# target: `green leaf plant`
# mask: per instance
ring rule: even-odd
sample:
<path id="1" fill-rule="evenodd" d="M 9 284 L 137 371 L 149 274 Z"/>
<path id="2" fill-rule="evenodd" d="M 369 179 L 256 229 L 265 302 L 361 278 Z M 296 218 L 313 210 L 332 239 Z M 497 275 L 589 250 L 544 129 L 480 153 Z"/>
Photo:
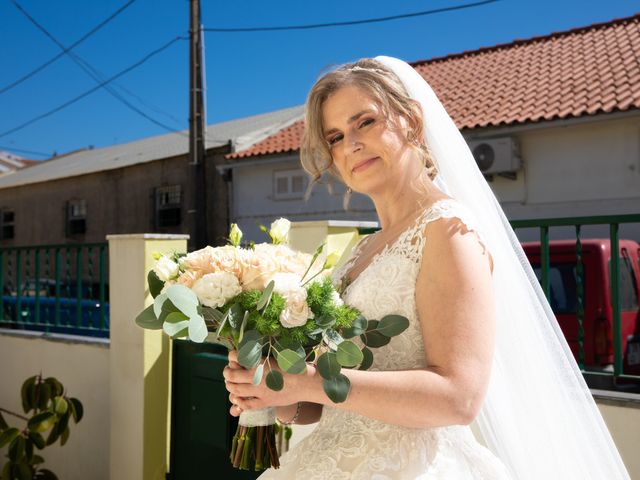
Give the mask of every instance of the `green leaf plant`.
<path id="1" fill-rule="evenodd" d="M 77 424 L 82 419 L 84 412 L 82 404 L 79 400 L 68 396 L 62 383 L 54 377 L 43 378 L 42 373 L 26 379 L 21 388 L 21 398 L 24 415 L 16 413 L 0 407 L 0 449 L 7 447 L 6 461 L 0 470 L 0 480 L 57 480 L 58 478 L 52 471 L 41 467 L 44 461 L 43 457 L 35 453 L 36 450 L 42 450 L 59 440 L 61 445 L 66 445 L 70 435 L 70 418 Z M 13 427 L 5 420 L 5 414 L 26 422 L 22 428 Z"/>

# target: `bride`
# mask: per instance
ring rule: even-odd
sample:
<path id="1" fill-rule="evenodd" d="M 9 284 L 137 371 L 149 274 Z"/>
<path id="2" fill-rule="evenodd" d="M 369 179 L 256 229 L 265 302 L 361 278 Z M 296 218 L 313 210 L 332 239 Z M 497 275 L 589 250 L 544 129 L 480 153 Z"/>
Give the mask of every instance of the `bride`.
<path id="1" fill-rule="evenodd" d="M 252 386 L 253 372 L 239 368 L 236 352 L 231 352 L 224 374 L 234 417 L 246 410 L 276 406 L 281 423 L 318 424 L 312 433 L 281 457 L 281 469 L 269 469 L 259 478 L 266 479 L 623 479 L 630 478 L 518 241 L 497 200 L 484 180 L 466 143 L 428 84 L 410 65 L 388 56 L 347 64 L 317 80 L 306 101 L 306 129 L 301 154 L 303 165 L 316 182 L 326 170 L 346 184 L 347 196 L 354 190 L 367 195 L 373 200 L 382 228 L 356 245 L 347 262 L 333 273 L 334 283 L 346 285 L 341 298 L 371 319 L 394 313 L 408 317 L 411 327 L 376 351 L 370 370 L 342 370 L 352 385 L 347 401 L 335 405 L 326 395 L 314 365 L 308 364 L 307 375 L 287 375 L 284 389 L 276 393 L 264 385 Z M 475 419 L 489 448 L 478 444 L 469 426 Z"/>

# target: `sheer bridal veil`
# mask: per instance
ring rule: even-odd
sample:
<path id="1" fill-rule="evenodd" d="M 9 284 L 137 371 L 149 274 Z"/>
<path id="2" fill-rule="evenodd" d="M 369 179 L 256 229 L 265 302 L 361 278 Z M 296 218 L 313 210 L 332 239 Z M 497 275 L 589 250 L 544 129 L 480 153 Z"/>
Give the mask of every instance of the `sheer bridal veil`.
<path id="1" fill-rule="evenodd" d="M 490 384 L 484 405 L 476 420 L 489 447 L 506 465 L 515 480 L 574 479 L 578 480 L 629 479 L 628 474 L 606 426 L 559 327 L 554 315 L 522 248 L 501 207 L 477 166 L 473 156 L 460 132 L 426 81 L 408 64 L 396 58 L 378 56 L 377 60 L 393 71 L 401 80 L 412 98 L 421 104 L 425 122 L 425 139 L 439 171 L 434 184 L 473 211 L 494 260 L 493 282 L 496 294 L 497 329 L 494 360 Z"/>

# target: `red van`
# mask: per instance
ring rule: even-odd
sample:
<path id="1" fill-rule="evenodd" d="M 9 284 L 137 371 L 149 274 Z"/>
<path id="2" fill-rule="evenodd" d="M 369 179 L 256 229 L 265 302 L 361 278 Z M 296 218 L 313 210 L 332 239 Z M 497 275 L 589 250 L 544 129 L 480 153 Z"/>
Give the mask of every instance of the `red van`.
<path id="1" fill-rule="evenodd" d="M 614 360 L 613 349 L 613 315 L 611 303 L 610 260 L 611 256 L 609 239 L 582 239 L 583 282 L 584 294 L 583 299 L 584 315 L 583 319 L 585 368 L 594 367 L 598 369 L 612 365 Z M 550 304 L 577 362 L 578 358 L 578 337 L 576 271 L 576 240 L 556 240 L 549 242 L 550 266 L 549 274 L 550 288 Z M 635 240 L 621 239 L 619 243 L 619 254 L 622 342 L 625 374 L 640 374 L 640 328 L 639 324 L 640 268 L 640 246 Z M 540 242 L 523 242 L 522 246 L 539 280 L 541 279 Z"/>

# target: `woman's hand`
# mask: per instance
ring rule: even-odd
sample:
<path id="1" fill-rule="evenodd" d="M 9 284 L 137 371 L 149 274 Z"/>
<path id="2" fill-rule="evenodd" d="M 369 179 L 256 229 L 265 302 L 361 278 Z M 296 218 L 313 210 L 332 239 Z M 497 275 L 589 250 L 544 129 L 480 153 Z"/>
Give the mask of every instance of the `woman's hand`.
<path id="1" fill-rule="evenodd" d="M 253 377 L 256 369 L 245 369 L 238 362 L 237 351 L 233 350 L 229 352 L 229 365 L 222 371 L 225 379 L 225 386 L 229 393 L 229 400 L 232 404 L 230 411 L 231 416 L 238 416 L 242 411 L 272 407 L 291 405 L 303 400 L 303 391 L 300 387 L 301 381 L 306 375 L 299 375 L 289 374 L 280 370 L 275 360 L 271 358 L 267 359 L 264 367 L 264 372 L 260 384 L 253 386 Z M 284 378 L 284 388 L 279 391 L 272 390 L 265 385 L 266 377 L 270 370 L 279 370 Z M 315 371 L 312 366 L 308 366 L 308 375 L 310 370 Z M 264 356 L 260 362 L 265 363 Z"/>

